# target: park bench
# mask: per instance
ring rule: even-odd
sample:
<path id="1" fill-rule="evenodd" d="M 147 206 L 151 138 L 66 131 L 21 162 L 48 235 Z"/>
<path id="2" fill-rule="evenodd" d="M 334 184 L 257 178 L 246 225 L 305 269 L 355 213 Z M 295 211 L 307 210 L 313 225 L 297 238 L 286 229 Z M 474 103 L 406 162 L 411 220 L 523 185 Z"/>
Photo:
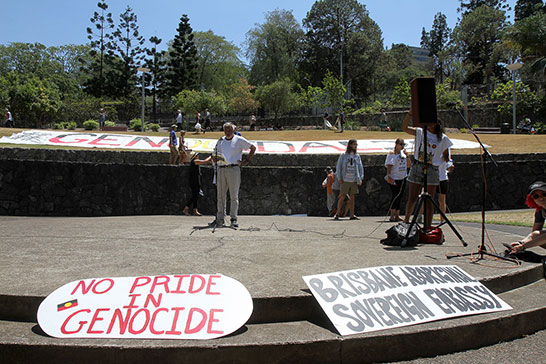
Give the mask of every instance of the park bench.
<path id="1" fill-rule="evenodd" d="M 478 128 L 473 128 L 474 132 L 480 134 L 500 134 L 501 132 L 501 128 L 499 127 L 476 127 Z"/>
<path id="2" fill-rule="evenodd" d="M 123 125 L 118 125 L 114 126 L 104 126 L 102 129 L 102 131 L 124 131 L 124 132 L 128 131 L 128 130 L 127 126 Z"/>

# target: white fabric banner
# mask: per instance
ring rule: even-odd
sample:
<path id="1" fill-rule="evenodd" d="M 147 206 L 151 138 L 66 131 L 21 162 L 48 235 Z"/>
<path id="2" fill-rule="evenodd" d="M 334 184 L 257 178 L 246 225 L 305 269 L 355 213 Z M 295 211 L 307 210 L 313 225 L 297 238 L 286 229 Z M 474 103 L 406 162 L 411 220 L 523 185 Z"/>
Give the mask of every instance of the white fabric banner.
<path id="1" fill-rule="evenodd" d="M 246 287 L 236 280 L 220 274 L 182 274 L 178 275 L 127 277 L 114 277 L 87 279 L 67 283 L 50 294 L 40 304 L 37 314 L 39 326 L 50 336 L 61 338 L 118 338 L 141 339 L 212 339 L 228 335 L 236 331 L 246 323 L 253 311 L 253 301 Z"/>
<path id="2" fill-rule="evenodd" d="M 411 325 L 455 317 L 513 309 L 478 281 L 456 266 L 437 266 L 384 266 L 308 276 L 303 277 L 306 284 L 340 334 L 347 335 L 369 332 Z"/>
<path id="3" fill-rule="evenodd" d="M 13 144 L 23 144 L 69 146 L 88 148 L 126 149 L 145 150 L 169 150 L 169 136 L 155 136 L 85 132 L 71 132 L 32 130 L 25 131 L 20 133 L 0 138 L 0 143 Z M 257 148 L 257 153 L 276 154 L 339 154 L 346 150 L 347 140 L 333 141 L 251 141 Z M 358 153 L 387 153 L 393 149 L 395 140 L 381 140 L 363 139 L 358 141 Z M 198 152 L 212 152 L 218 139 L 192 138 L 186 138 L 185 143 L 188 148 Z M 451 139 L 454 149 L 479 148 L 479 144 L 475 142 L 456 139 Z M 408 138 L 406 150 L 409 152 L 413 151 L 413 141 Z"/>

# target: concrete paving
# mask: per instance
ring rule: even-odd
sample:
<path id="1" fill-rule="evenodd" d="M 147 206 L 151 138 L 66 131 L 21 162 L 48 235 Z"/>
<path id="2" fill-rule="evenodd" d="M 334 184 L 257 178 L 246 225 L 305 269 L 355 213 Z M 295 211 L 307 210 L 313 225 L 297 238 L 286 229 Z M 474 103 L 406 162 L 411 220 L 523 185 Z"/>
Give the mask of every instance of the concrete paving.
<path id="1" fill-rule="evenodd" d="M 122 348 L 148 349 L 153 350 L 169 347 L 192 350 L 192 359 L 205 358 L 210 361 L 210 352 L 205 355 L 201 351 L 223 345 L 230 347 L 248 347 L 246 363 L 270 350 L 272 363 L 291 353 L 316 362 L 340 361 L 355 362 L 355 355 L 371 345 L 361 342 L 399 338 L 392 342 L 402 342 L 412 335 L 423 337 L 439 335 L 454 342 L 447 332 L 454 328 L 470 336 L 472 331 L 491 330 L 492 341 L 501 325 L 497 321 L 521 326 L 523 318 L 530 331 L 545 328 L 531 325 L 542 320 L 546 312 L 543 295 L 527 299 L 538 288 L 525 285 L 536 283 L 543 275 L 542 267 L 536 263 L 516 264 L 489 259 L 476 264 L 469 256 L 447 259 L 446 255 L 476 252 L 481 239 L 481 227 L 477 224 L 456 224 L 457 229 L 469 245 L 465 248 L 448 226 L 442 226 L 447 239 L 443 245 L 423 245 L 405 249 L 382 246 L 379 242 L 392 224 L 379 217 L 362 217 L 360 222 L 319 217 L 269 216 L 240 216 L 240 230 L 222 228 L 213 230 L 206 225 L 213 217 L 158 216 L 101 217 L 95 218 L 20 217 L 2 216 L 0 221 L 0 250 L 0 319 L 4 320 L 0 332 L 0 350 L 9 355 L 34 347 L 33 355 L 40 358 L 46 347 L 101 348 L 107 351 Z M 244 334 L 210 342 L 201 343 L 112 340 L 62 340 L 44 337 L 35 324 L 35 309 L 43 298 L 65 283 L 86 278 L 115 277 L 185 273 L 221 273 L 238 280 L 245 285 L 255 302 L 255 312 Z M 412 265 L 456 265 L 483 282 L 517 308 L 511 314 L 499 313 L 437 322 L 357 336 L 344 340 L 324 322 L 302 278 L 306 275 L 377 266 Z M 494 249 L 501 254 L 504 250 L 502 243 L 515 241 L 528 232 L 528 228 L 498 228 L 488 225 L 488 236 Z M 454 350 L 467 350 L 462 343 L 453 343 Z M 290 344 L 278 353 L 273 349 L 284 344 Z M 324 356 L 332 351 L 339 353 L 332 357 Z M 489 345 L 495 342 L 485 340 L 480 345 Z M 545 254 L 541 248 L 535 248 L 536 253 Z M 543 283 L 538 289 L 546 293 Z M 509 339 L 517 337 L 517 329 Z"/>

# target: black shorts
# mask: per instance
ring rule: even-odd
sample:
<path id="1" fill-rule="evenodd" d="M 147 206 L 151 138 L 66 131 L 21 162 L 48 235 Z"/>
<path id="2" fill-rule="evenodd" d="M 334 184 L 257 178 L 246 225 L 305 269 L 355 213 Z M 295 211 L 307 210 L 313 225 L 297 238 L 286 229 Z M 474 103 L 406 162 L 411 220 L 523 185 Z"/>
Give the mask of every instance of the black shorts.
<path id="1" fill-rule="evenodd" d="M 439 189 L 438 193 L 442 194 L 447 195 L 449 187 L 449 182 L 448 180 L 444 180 L 439 182 Z"/>

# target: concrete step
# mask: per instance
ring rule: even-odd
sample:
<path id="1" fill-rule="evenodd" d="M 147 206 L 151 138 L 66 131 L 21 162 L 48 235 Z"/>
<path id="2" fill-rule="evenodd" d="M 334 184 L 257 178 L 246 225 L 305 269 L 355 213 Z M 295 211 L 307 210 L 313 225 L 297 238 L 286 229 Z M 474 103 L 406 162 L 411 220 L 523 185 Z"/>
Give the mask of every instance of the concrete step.
<path id="1" fill-rule="evenodd" d="M 324 314 L 319 304 L 310 293 L 302 292 L 302 295 L 292 296 L 253 297 L 253 312 L 248 322 L 251 324 L 298 321 L 302 320 L 315 321 L 325 319 Z M 42 296 L 12 295 L 0 294 L 0 320 L 10 321 L 37 322 L 36 315 L 39 305 L 46 298 Z M 480 279 L 481 283 L 488 287 L 491 291 L 497 294 L 518 288 L 536 282 L 544 276 L 544 268 L 539 264 L 534 264 L 507 274 Z"/>
<path id="2" fill-rule="evenodd" d="M 248 324 L 232 335 L 219 339 L 202 341 L 180 340 L 149 340 L 57 339 L 46 336 L 35 323 L 27 322 L 4 321 L 0 322 L 0 358 L 7 363 L 52 363 L 69 362 L 106 364 L 163 362 L 194 363 L 362 363 L 407 360 L 425 356 L 432 356 L 476 348 L 514 339 L 546 328 L 546 283 L 543 279 L 533 283 L 498 295 L 512 306 L 513 310 L 481 315 L 469 316 L 394 329 L 342 337 L 338 335 L 328 322 L 301 321 L 258 324 Z"/>

